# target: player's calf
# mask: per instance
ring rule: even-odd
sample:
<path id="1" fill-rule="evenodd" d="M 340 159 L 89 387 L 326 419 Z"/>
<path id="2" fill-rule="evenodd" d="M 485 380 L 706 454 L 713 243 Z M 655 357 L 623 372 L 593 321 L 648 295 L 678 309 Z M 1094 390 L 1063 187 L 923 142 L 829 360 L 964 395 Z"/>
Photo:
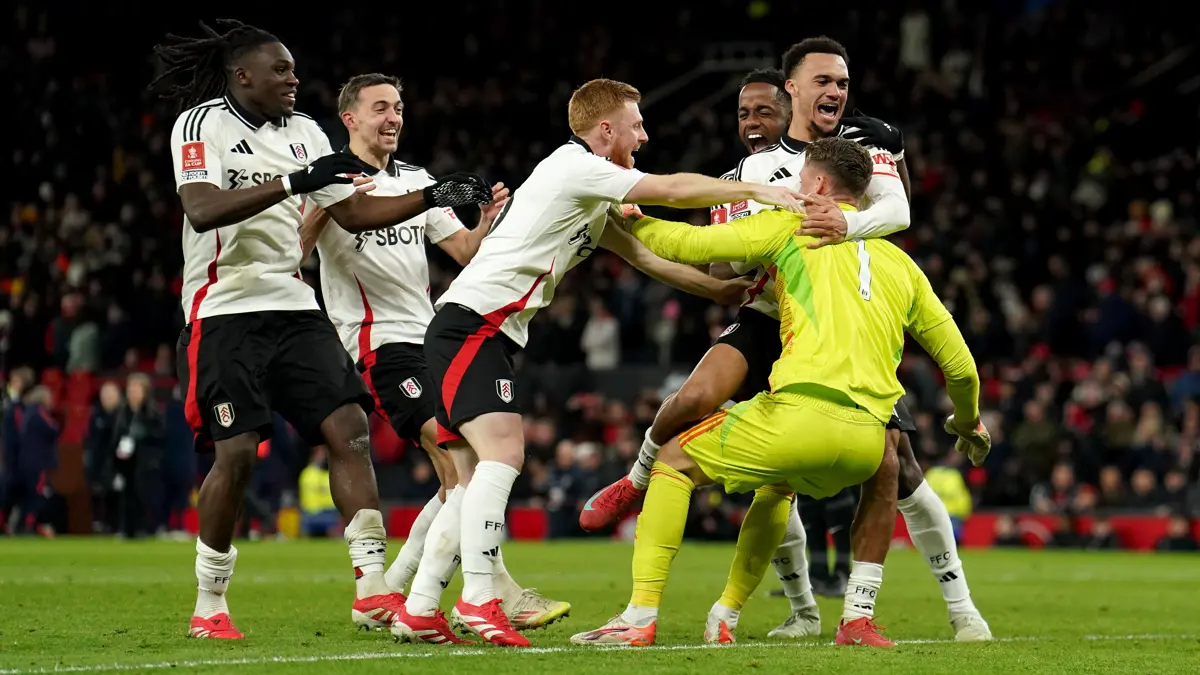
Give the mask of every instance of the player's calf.
<path id="1" fill-rule="evenodd" d="M 871 478 L 863 484 L 862 498 L 854 521 L 852 534 L 855 557 L 847 587 L 842 618 L 836 640 L 838 644 L 890 647 L 895 645 L 880 634 L 883 628 L 874 623 L 874 610 L 877 596 L 882 584 L 883 566 L 894 529 L 896 514 L 896 498 L 898 466 L 895 449 L 897 432 L 888 431 L 889 438 L 879 467 Z"/>
<path id="2" fill-rule="evenodd" d="M 258 436 L 249 432 L 215 443 L 215 461 L 201 488 L 198 501 L 200 520 L 200 534 L 197 540 L 195 569 L 198 582 L 197 599 L 188 634 L 193 637 L 217 639 L 240 639 L 244 636 L 234 626 L 230 618 L 226 595 L 237 557 L 237 549 L 230 544 L 245 490 L 249 483 L 255 462 Z"/>

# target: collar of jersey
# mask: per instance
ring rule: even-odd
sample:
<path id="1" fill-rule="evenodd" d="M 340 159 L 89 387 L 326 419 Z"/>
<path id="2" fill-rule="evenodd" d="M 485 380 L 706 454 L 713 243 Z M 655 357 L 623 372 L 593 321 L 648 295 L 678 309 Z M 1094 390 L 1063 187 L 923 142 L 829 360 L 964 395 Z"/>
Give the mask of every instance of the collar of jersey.
<path id="1" fill-rule="evenodd" d="M 341 152 L 349 155 L 357 161 L 363 169 L 364 173 L 372 176 L 380 172 L 379 168 L 367 162 L 360 157 L 353 154 L 348 144 L 342 148 Z M 399 172 L 395 161 L 390 156 L 386 170 L 389 176 L 397 177 Z"/>
<path id="2" fill-rule="evenodd" d="M 281 126 L 282 119 L 268 119 L 251 112 L 240 104 L 235 97 L 228 93 L 225 93 L 224 100 L 226 104 L 236 117 L 250 128 L 256 130 L 260 129 L 266 122 L 270 122 L 276 126 Z"/>
<path id="3" fill-rule="evenodd" d="M 596 154 L 594 152 L 583 138 L 573 134 L 569 137 L 569 142 L 575 143 L 581 146 L 588 152 L 592 154 Z"/>
<path id="4" fill-rule="evenodd" d="M 799 153 L 804 151 L 809 142 L 796 139 L 785 132 L 781 138 L 780 143 L 785 149 L 793 153 Z"/>

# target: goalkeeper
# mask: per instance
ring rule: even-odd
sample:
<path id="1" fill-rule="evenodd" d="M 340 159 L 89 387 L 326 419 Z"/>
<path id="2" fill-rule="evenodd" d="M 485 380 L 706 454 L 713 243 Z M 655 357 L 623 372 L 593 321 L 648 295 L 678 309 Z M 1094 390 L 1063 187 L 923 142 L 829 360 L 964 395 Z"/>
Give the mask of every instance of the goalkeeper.
<path id="1" fill-rule="evenodd" d="M 782 354 L 771 370 L 771 390 L 709 417 L 662 448 L 654 467 L 643 511 L 653 518 L 639 518 L 633 562 L 633 594 L 627 609 L 599 629 L 573 636 L 574 644 L 653 645 L 658 609 L 670 565 L 680 545 L 691 493 L 696 487 L 719 482 L 730 492 L 745 492 L 771 485 L 782 493 L 799 492 L 821 499 L 860 482 L 865 486 L 852 531 L 854 558 L 837 643 L 892 646 L 873 622 L 874 606 L 896 515 L 897 461 L 893 451 L 885 454 L 885 427 L 903 390 L 895 374 L 907 331 L 940 364 L 954 411 L 946 428 L 960 437 L 957 447 L 979 465 L 991 447 L 978 416 L 979 382 L 975 364 L 956 325 L 913 260 L 886 240 L 852 241 L 818 248 L 813 238 L 794 235 L 803 216 L 775 209 L 726 224 L 702 228 L 650 218 L 624 219 L 634 235 L 659 256 L 681 263 L 741 262 L 774 266 L 781 321 Z M 800 178 L 804 191 L 832 199 L 844 210 L 855 210 L 874 170 L 869 153 L 855 142 L 831 136 L 810 144 Z M 764 538 L 778 534 L 789 515 L 786 499 L 777 513 L 780 527 L 764 530 Z M 761 545 L 769 553 L 778 544 L 777 539 Z"/>

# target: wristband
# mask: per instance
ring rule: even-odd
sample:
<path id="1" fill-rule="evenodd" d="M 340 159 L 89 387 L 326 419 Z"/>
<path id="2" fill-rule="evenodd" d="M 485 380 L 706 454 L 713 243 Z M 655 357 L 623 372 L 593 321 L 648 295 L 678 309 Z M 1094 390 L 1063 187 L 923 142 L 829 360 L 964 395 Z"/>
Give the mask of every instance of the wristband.
<path id="1" fill-rule="evenodd" d="M 286 193 L 289 197 L 293 195 L 292 186 L 290 178 L 290 175 L 286 175 L 281 178 L 281 182 Z"/>

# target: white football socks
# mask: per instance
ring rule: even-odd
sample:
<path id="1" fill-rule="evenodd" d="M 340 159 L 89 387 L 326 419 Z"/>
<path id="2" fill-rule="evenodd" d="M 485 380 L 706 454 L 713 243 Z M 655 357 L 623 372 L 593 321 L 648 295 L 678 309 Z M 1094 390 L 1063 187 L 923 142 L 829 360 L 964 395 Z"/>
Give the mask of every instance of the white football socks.
<path id="1" fill-rule="evenodd" d="M 406 611 L 413 616 L 433 616 L 438 608 L 443 591 L 448 585 L 460 563 L 461 519 L 465 488 L 458 487 L 447 491 L 446 501 L 434 519 L 426 536 L 426 544 L 415 576 L 412 581 L 411 592 L 406 603 Z"/>
<path id="2" fill-rule="evenodd" d="M 784 537 L 771 562 L 782 584 L 785 595 L 788 599 L 793 613 L 816 605 L 811 586 L 808 569 L 806 533 L 798 513 L 798 505 L 794 497 Z"/>
<path id="3" fill-rule="evenodd" d="M 629 473 L 629 477 L 635 488 L 642 490 L 648 489 L 652 468 L 655 462 L 660 446 L 652 441 L 650 437 L 650 430 L 647 430 L 645 437 L 637 458 Z"/>
<path id="4" fill-rule="evenodd" d="M 626 623 L 636 627 L 645 627 L 657 619 L 658 608 L 654 607 L 646 607 L 629 604 L 626 609 L 622 612 L 621 617 Z"/>
<path id="5" fill-rule="evenodd" d="M 898 501 L 898 510 L 902 513 L 912 542 L 926 560 L 932 574 L 937 580 L 951 617 L 979 613 L 972 601 L 955 540 L 949 515 L 943 503 L 927 482 L 923 481 L 909 497 Z"/>
<path id="6" fill-rule="evenodd" d="M 719 601 L 714 604 L 710 610 L 710 615 L 714 615 L 719 620 L 724 621 L 730 630 L 736 630 L 740 616 L 740 611 L 724 606 Z"/>
<path id="7" fill-rule="evenodd" d="M 853 561 L 844 601 L 843 621 L 848 622 L 861 618 L 873 618 L 877 595 L 882 584 L 883 566 L 878 564 Z"/>
<path id="8" fill-rule="evenodd" d="M 501 598 L 504 604 L 511 604 L 521 597 L 524 590 L 512 577 L 506 568 L 501 550 L 496 557 L 494 565 L 493 587 L 497 597 Z"/>
<path id="9" fill-rule="evenodd" d="M 505 516 L 509 494 L 520 471 L 515 468 L 498 461 L 480 461 L 463 496 L 461 545 L 462 566 L 464 579 L 463 600 L 468 604 L 479 605 L 497 597 L 493 578 L 497 571 L 494 563 L 500 552 L 500 548 L 505 536 Z"/>
<path id="10" fill-rule="evenodd" d="M 385 573 L 385 581 L 392 592 L 403 593 L 406 587 L 415 575 L 423 554 L 426 536 L 436 516 L 443 506 L 442 502 L 436 494 L 423 508 L 413 523 L 409 535 L 392 564 Z"/>
<path id="11" fill-rule="evenodd" d="M 203 618 L 209 618 L 215 615 L 229 612 L 225 596 L 232 575 L 237 556 L 237 548 L 231 545 L 227 552 L 222 553 L 210 548 L 197 537 L 196 546 L 196 558 L 195 569 L 198 582 L 198 595 L 194 615 Z"/>
<path id="12" fill-rule="evenodd" d="M 384 569 L 386 562 L 386 534 L 381 511 L 363 509 L 356 513 L 344 532 L 344 537 L 349 549 L 352 565 L 355 571 L 357 598 L 363 598 L 390 593 L 384 578 Z"/>

